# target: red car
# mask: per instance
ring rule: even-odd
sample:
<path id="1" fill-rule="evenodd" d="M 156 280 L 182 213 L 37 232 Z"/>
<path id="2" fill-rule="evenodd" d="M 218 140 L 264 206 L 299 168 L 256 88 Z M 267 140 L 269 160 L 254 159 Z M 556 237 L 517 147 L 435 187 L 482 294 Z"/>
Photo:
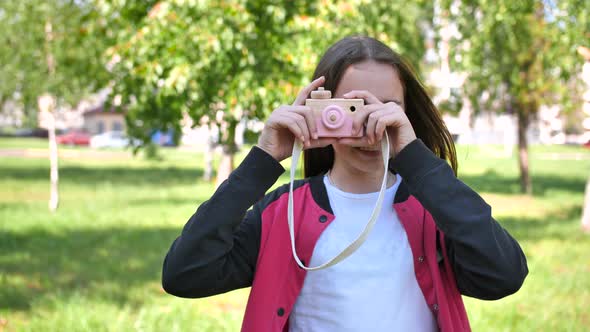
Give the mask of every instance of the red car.
<path id="1" fill-rule="evenodd" d="M 72 131 L 65 134 L 59 135 L 56 138 L 57 144 L 72 145 L 88 146 L 90 141 L 91 136 L 87 133 L 79 131 Z"/>

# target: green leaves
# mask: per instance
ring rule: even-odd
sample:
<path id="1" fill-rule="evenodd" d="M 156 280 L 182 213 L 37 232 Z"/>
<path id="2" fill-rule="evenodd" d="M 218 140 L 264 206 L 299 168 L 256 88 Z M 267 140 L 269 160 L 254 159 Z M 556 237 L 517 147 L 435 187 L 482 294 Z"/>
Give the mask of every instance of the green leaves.
<path id="1" fill-rule="evenodd" d="M 58 97 L 58 101 L 75 103 L 85 94 L 96 91 L 107 84 L 108 74 L 102 61 L 102 52 L 106 49 L 107 35 L 105 26 L 101 25 L 98 13 L 88 1 L 67 2 L 55 0 L 41 2 L 30 0 L 3 1 L 0 7 L 0 29 L 3 33 L 5 43 L 0 47 L 0 78 L 3 83 L 0 86 L 0 96 L 17 99 L 30 117 L 34 118 L 36 113 L 36 98 L 43 93 L 50 93 Z M 48 61 L 52 63 L 53 72 L 49 67 Z M 46 27 L 50 27 L 52 31 L 46 32 Z"/>
<path id="2" fill-rule="evenodd" d="M 575 53 L 576 45 L 589 39 L 583 35 L 590 33 L 588 14 L 590 6 L 587 2 L 572 0 L 554 2 L 526 1 L 480 1 L 461 1 L 451 18 L 457 24 L 462 37 L 455 41 L 453 49 L 462 56 L 462 60 L 453 62 L 454 67 L 469 74 L 465 88 L 474 98 L 485 92 L 490 94 L 489 102 L 479 100 L 486 108 L 503 111 L 510 98 L 516 103 L 522 106 L 516 110 L 522 112 L 536 112 L 538 105 L 558 103 L 566 104 L 565 99 L 571 97 L 561 88 L 571 75 L 579 70 L 583 61 Z M 447 9 L 450 10 L 451 3 L 447 3 Z"/>
<path id="3" fill-rule="evenodd" d="M 382 0 L 327 1 L 297 0 L 292 1 L 236 0 L 215 1 L 195 0 L 132 1 L 128 0 L 88 0 L 69 2 L 54 0 L 39 3 L 31 0 L 4 2 L 0 8 L 0 14 L 12 20 L 0 19 L 0 27 L 5 31 L 6 47 L 0 48 L 0 76 L 5 83 L 0 88 L 0 99 L 18 92 L 32 106 L 39 93 L 48 92 L 73 103 L 87 93 L 112 85 L 112 94 L 124 105 L 131 134 L 145 139 L 156 129 L 177 128 L 185 112 L 197 123 L 204 117 L 214 119 L 217 112 L 223 111 L 225 121 L 238 121 L 243 117 L 264 119 L 279 104 L 290 103 L 300 88 L 308 82 L 319 57 L 327 47 L 344 36 L 361 33 L 377 37 L 411 59 L 418 69 L 425 52 L 424 27 L 429 26 L 433 10 L 429 1 L 420 1 L 404 4 Z M 53 23 L 55 35 L 48 50 L 44 49 L 44 25 L 48 20 Z M 46 56 L 49 51 L 55 57 L 56 69 L 54 76 L 48 75 Z"/>
<path id="4" fill-rule="evenodd" d="M 120 60 L 113 65 L 114 84 L 113 95 L 121 95 L 128 106 L 128 117 L 132 134 L 142 137 L 148 136 L 150 130 L 177 127 L 185 111 L 198 123 L 204 117 L 215 119 L 215 114 L 222 110 L 225 122 L 235 122 L 243 117 L 264 119 L 279 104 L 290 103 L 300 87 L 307 83 L 319 57 L 330 44 L 347 35 L 354 33 L 366 33 L 377 37 L 417 60 L 425 53 L 419 26 L 428 15 L 430 9 L 423 4 L 397 5 L 387 1 L 352 1 L 320 2 L 307 0 L 287 1 L 253 1 L 239 0 L 217 1 L 191 1 L 169 0 L 159 2 L 148 11 L 135 29 L 129 29 L 126 36 L 119 38 L 119 42 L 108 50 L 109 57 Z M 105 16 L 114 17 L 122 9 L 112 5 Z"/>

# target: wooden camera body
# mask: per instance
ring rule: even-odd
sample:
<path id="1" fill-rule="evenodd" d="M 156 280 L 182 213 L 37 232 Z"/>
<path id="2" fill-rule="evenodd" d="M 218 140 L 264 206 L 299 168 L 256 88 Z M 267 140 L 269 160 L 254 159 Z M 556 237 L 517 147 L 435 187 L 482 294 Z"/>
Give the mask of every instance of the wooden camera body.
<path id="1" fill-rule="evenodd" d="M 311 108 L 313 113 L 318 134 L 318 137 L 360 137 L 364 135 L 362 131 L 355 135 L 352 130 L 353 120 L 355 116 L 355 112 L 364 106 L 364 99 L 358 99 L 331 98 L 331 92 L 321 87 L 316 90 L 311 92 L 311 98 L 306 99 L 305 105 Z"/>

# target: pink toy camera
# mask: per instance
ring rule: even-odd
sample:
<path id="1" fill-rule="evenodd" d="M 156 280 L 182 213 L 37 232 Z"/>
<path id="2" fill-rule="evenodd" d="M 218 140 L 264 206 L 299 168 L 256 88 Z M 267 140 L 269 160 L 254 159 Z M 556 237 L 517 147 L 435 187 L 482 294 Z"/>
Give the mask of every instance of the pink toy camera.
<path id="1" fill-rule="evenodd" d="M 355 115 L 355 111 L 361 108 L 364 104 L 364 99 L 353 99 L 331 98 L 331 92 L 321 87 L 316 90 L 311 92 L 311 98 L 306 100 L 305 105 L 311 108 L 315 119 L 318 137 L 362 137 L 364 132 L 354 135 L 352 131 L 353 120 Z"/>

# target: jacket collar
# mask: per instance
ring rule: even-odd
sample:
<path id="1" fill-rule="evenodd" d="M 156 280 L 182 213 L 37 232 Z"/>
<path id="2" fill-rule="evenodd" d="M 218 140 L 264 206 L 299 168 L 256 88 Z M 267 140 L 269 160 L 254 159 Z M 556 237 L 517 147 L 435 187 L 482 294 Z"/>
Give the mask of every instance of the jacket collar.
<path id="1" fill-rule="evenodd" d="M 311 192 L 314 200 L 322 209 L 329 213 L 333 215 L 333 212 L 330 205 L 329 200 L 325 186 L 323 180 L 325 174 L 321 174 L 311 177 L 309 180 Z"/>
<path id="2" fill-rule="evenodd" d="M 408 186 L 407 185 L 404 179 L 402 179 L 402 180 L 395 195 L 394 201 L 393 204 L 400 203 L 407 201 L 410 195 Z"/>
<path id="3" fill-rule="evenodd" d="M 319 206 L 321 208 L 327 212 L 333 215 L 328 196 L 324 183 L 323 178 L 325 174 L 321 174 L 309 178 L 310 187 L 312 196 L 314 200 Z M 394 203 L 400 203 L 405 202 L 409 198 L 410 194 L 409 189 L 403 178 L 395 195 Z M 390 171 L 395 174 L 391 169 L 390 167 Z"/>
<path id="4" fill-rule="evenodd" d="M 403 177 L 394 199 L 394 204 L 399 203 L 405 202 L 409 197 L 410 196 L 409 189 Z M 388 168 L 391 173 L 398 175 L 396 171 L 394 169 L 392 163 L 393 165 L 393 158 L 389 160 L 389 166 Z"/>

